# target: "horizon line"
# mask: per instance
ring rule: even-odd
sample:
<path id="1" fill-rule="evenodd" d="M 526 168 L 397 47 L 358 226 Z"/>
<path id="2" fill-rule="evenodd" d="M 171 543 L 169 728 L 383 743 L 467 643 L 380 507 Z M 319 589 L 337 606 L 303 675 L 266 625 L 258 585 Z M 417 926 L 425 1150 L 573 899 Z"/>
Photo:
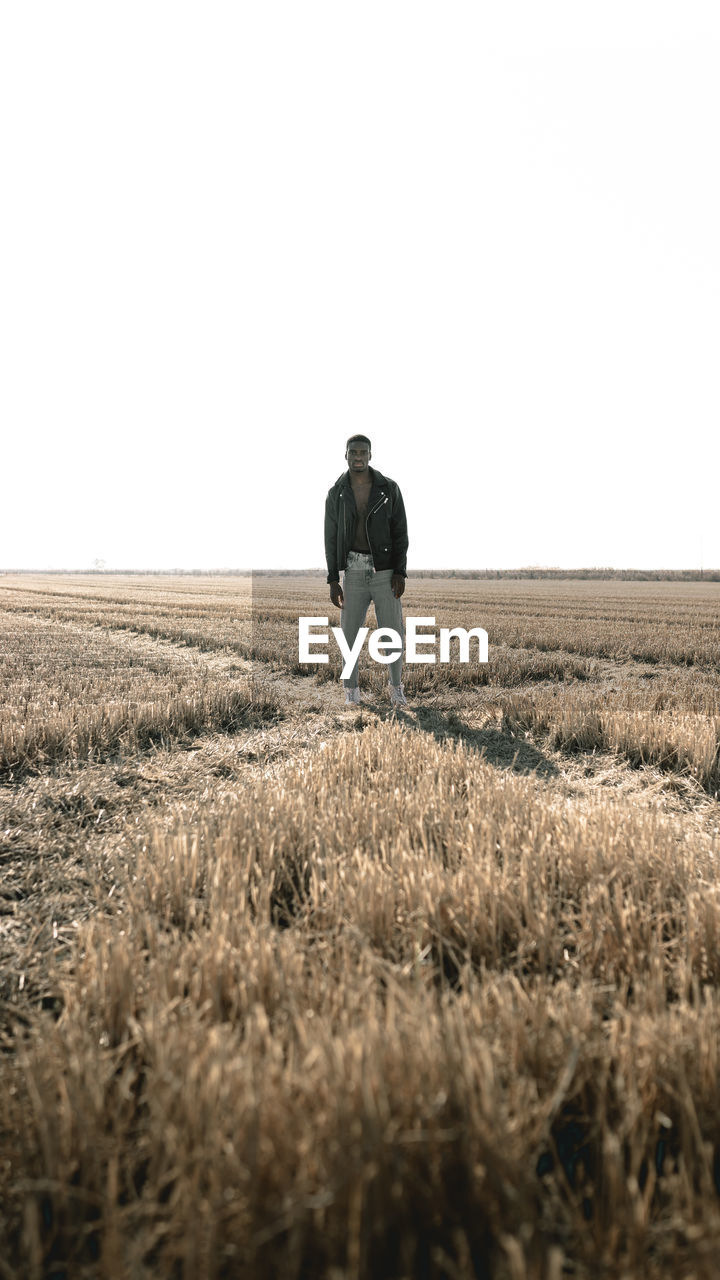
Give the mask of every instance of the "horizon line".
<path id="1" fill-rule="evenodd" d="M 255 574 L 310 575 L 327 576 L 326 570 L 320 567 L 292 568 L 270 567 L 189 567 L 176 566 L 169 568 L 145 567 L 120 567 L 116 568 L 70 567 L 55 568 L 43 567 L 0 567 L 0 575 L 45 574 L 63 574 L 79 576 L 150 575 L 250 575 Z M 580 565 L 567 568 L 549 564 L 527 564 L 514 566 L 456 567 L 451 566 L 430 568 L 419 567 L 410 571 L 407 577 L 454 574 L 529 573 L 556 573 L 566 575 L 576 573 L 631 573 L 711 575 L 720 574 L 720 567 L 693 567 L 669 568 L 665 566 L 651 567 L 646 566 Z"/>

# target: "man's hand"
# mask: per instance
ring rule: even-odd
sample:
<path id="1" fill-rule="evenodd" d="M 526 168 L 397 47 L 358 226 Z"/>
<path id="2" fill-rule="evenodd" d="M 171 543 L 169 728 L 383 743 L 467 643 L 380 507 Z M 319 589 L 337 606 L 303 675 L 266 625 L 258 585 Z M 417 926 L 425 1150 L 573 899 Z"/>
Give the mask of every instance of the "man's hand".
<path id="1" fill-rule="evenodd" d="M 343 608 L 344 599 L 343 592 L 339 582 L 330 584 L 330 595 L 332 603 L 338 608 Z"/>
<path id="2" fill-rule="evenodd" d="M 395 598 L 400 598 L 404 592 L 405 588 L 405 579 L 402 574 L 393 574 L 391 580 L 391 587 Z"/>

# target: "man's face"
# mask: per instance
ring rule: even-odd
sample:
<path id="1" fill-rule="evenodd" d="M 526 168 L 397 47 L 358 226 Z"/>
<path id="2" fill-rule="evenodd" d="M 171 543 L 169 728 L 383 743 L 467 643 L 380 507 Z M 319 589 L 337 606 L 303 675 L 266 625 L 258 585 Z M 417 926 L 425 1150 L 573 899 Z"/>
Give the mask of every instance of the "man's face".
<path id="1" fill-rule="evenodd" d="M 368 471 L 369 460 L 371 455 L 370 447 L 366 442 L 360 441 L 353 441 L 347 446 L 346 453 L 346 457 L 351 475 L 365 475 Z"/>

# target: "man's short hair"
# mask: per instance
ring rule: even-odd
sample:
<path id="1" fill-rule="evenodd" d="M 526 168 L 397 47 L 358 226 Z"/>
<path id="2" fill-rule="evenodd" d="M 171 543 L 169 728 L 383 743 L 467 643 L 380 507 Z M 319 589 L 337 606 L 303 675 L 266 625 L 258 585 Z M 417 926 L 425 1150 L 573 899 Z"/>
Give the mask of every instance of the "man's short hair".
<path id="1" fill-rule="evenodd" d="M 366 436 L 362 434 L 357 434 L 352 436 L 347 440 L 346 445 L 346 452 L 349 447 L 350 443 L 359 441 L 366 443 L 371 449 L 371 443 L 370 439 Z"/>

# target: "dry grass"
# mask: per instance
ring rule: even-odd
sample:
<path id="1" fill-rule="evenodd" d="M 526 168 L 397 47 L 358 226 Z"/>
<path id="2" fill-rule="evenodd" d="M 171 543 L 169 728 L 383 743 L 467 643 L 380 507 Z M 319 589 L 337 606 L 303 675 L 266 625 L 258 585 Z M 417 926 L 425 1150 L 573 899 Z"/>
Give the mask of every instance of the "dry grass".
<path id="1" fill-rule="evenodd" d="M 405 666 L 403 681 L 410 696 L 488 688 L 496 694 L 492 705 L 502 713 L 504 729 L 514 732 L 529 729 L 567 751 L 616 751 L 633 765 L 653 763 L 665 770 L 696 779 L 713 796 L 720 785 L 720 621 L 717 584 L 631 583 L 523 583 L 521 588 L 512 582 L 451 584 L 425 581 L 411 584 L 403 599 L 404 615 L 435 616 L 437 626 L 485 626 L 491 642 L 488 664 L 463 663 Z M 323 588 L 311 580 L 291 584 L 286 595 L 274 580 L 261 579 L 256 585 L 253 606 L 253 653 L 278 669 L 313 676 L 318 682 L 339 680 L 342 662 L 334 642 L 328 646 L 329 664 L 316 667 L 297 663 L 297 614 L 322 608 L 313 600 Z M 372 662 L 364 648 L 360 662 L 360 682 L 378 696 L 382 691 L 387 675 Z M 538 684 L 564 686 L 510 695 L 506 692 Z M 321 606 L 329 617 L 335 611 L 329 601 Z M 376 625 L 372 611 L 366 625 Z"/>
<path id="2" fill-rule="evenodd" d="M 593 660 L 606 659 L 717 669 L 720 662 L 720 615 L 718 611 L 718 583 L 627 582 L 607 581 L 546 582 L 413 580 L 411 575 L 403 599 L 404 614 L 436 617 L 437 626 L 485 626 L 492 647 L 530 648 L 539 653 L 560 653 Z M 325 581 L 310 578 L 281 581 L 259 577 L 253 581 L 253 643 L 263 661 L 284 654 L 286 661 L 297 659 L 297 614 L 331 616 L 338 625 L 338 612 L 331 606 Z"/>
<path id="3" fill-rule="evenodd" d="M 283 675 L 282 646 L 259 680 L 270 707 L 279 698 L 287 719 L 244 725 L 237 739 L 206 726 L 187 753 L 170 733 L 159 747 L 126 737 L 107 760 L 35 756 L 36 773 L 3 788 L 15 819 L 0 850 L 22 893 L 6 918 L 19 938 L 7 972 L 33 974 L 4 993 L 11 1019 L 0 1064 L 0 1204 L 2 1276 L 394 1278 L 710 1277 L 720 1249 L 720 1001 L 719 814 L 711 756 L 719 686 L 712 670 L 647 671 L 594 653 L 561 684 L 551 668 L 523 694 L 511 654 L 486 687 L 436 680 L 400 722 L 380 709 L 330 711 L 328 683 Z M 128 642 L 143 682 L 239 680 L 233 645 L 190 652 L 146 636 L 147 649 L 107 621 L 78 647 L 78 618 L 55 628 L 56 657 L 27 689 L 39 725 L 47 689 L 62 690 L 64 713 L 79 720 L 84 688 L 129 702 Z M 51 599 L 37 617 L 5 618 L 16 651 L 43 633 Z M 208 617 L 236 608 L 207 585 Z M 285 582 L 261 610 L 287 607 Z M 46 906 L 35 934 L 25 902 Z M 168 616 L 183 605 L 163 583 Z M 521 660 L 543 666 L 526 639 Z"/>
<path id="4" fill-rule="evenodd" d="M 264 702 L 246 672 L 216 676 L 199 660 L 190 663 L 180 655 L 148 655 L 132 643 L 132 637 L 118 627 L 109 633 L 97 617 L 91 629 L 81 624 L 60 621 L 50 610 L 46 618 L 15 610 L 0 615 L 0 677 L 3 687 L 3 718 L 0 727 L 0 774 L 14 778 L 51 761 L 65 759 L 99 760 L 122 751 L 135 751 L 154 743 L 186 738 L 208 730 L 235 731 L 243 725 L 269 718 L 279 710 L 270 702 Z"/>
<path id="5" fill-rule="evenodd" d="M 0 609 L 9 608 L 14 618 L 33 617 L 76 626 L 86 633 L 91 628 L 132 632 L 192 647 L 201 653 L 216 650 L 230 650 L 245 656 L 249 655 L 251 631 L 251 578 L 212 578 L 210 591 L 195 578 L 177 579 L 129 576 L 82 578 L 35 575 L 31 577 L 0 576 Z"/>
<path id="6" fill-rule="evenodd" d="M 702 788 L 716 796 L 720 787 L 720 714 L 677 708 L 677 693 L 668 706 L 661 694 L 625 695 L 609 701 L 606 692 L 584 691 L 561 701 L 550 692 L 534 698 L 522 694 L 503 700 L 504 721 L 510 730 L 529 729 L 547 736 L 552 746 L 572 751 L 612 750 L 622 754 L 632 765 L 657 764 L 662 770 L 695 778 Z M 717 707 L 718 690 L 714 688 L 708 692 L 713 708 Z"/>

